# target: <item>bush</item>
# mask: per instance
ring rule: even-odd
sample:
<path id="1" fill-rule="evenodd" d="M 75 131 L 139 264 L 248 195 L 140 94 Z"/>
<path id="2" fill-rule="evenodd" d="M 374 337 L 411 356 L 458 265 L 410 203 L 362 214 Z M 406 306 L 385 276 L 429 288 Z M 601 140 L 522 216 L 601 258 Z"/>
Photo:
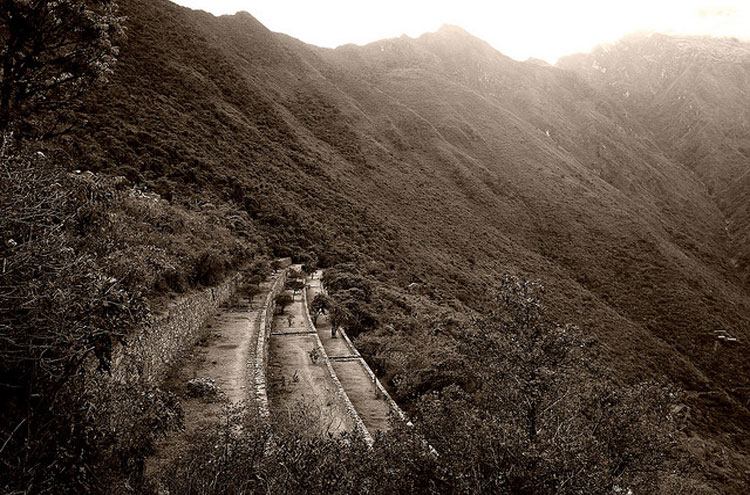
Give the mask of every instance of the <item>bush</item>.
<path id="1" fill-rule="evenodd" d="M 275 303 L 278 310 L 278 314 L 282 314 L 285 310 L 286 306 L 287 306 L 293 302 L 293 297 L 286 293 L 281 293 L 276 299 Z"/>
<path id="2" fill-rule="evenodd" d="M 3 234 L 0 255 L 4 262 L 0 277 L 0 333 L 4 336 L 0 352 L 0 382 L 1 396 L 0 435 L 7 440 L 0 478 L 15 489 L 36 492 L 52 486 L 58 493 L 87 491 L 93 469 L 110 468 L 114 458 L 137 462 L 138 457 L 131 456 L 133 449 L 142 450 L 151 437 L 140 434 L 140 447 L 111 446 L 107 455 L 98 451 L 103 437 L 109 436 L 108 421 L 137 421 L 142 416 L 124 412 L 140 395 L 132 390 L 121 393 L 117 387 L 99 387 L 91 375 L 94 369 L 108 370 L 113 342 L 125 335 L 149 313 L 145 298 L 131 286 L 108 273 L 98 253 L 101 247 L 108 245 L 104 233 L 110 232 L 106 215 L 96 214 L 115 207 L 121 199 L 116 179 L 84 174 L 67 174 L 41 153 L 4 149 L 0 157 L 0 173 L 4 178 L 4 186 L 0 191 L 0 230 Z M 132 408 L 143 413 L 147 408 L 145 402 Z M 106 405 L 110 399 L 118 403 L 115 408 Z"/>
<path id="3" fill-rule="evenodd" d="M 198 283 L 205 286 L 212 286 L 221 282 L 225 276 L 230 265 L 229 261 L 225 255 L 212 252 L 204 252 L 198 259 L 196 265 L 195 276 Z"/>

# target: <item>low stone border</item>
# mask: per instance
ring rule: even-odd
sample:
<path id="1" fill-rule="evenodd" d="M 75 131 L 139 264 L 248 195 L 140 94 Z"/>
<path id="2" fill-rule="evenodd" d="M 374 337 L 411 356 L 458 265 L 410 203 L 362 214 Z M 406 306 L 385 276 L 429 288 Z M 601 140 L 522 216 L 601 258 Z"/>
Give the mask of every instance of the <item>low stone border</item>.
<path id="1" fill-rule="evenodd" d="M 343 328 L 338 330 L 343 337 L 347 346 L 352 354 L 358 356 L 360 364 L 370 377 L 371 380 L 388 403 L 392 411 L 403 421 L 412 428 L 413 424 L 403 411 L 392 398 L 364 359 L 353 344 Z"/>
<path id="2" fill-rule="evenodd" d="M 314 332 L 316 344 L 321 355 L 326 365 L 327 370 L 341 400 L 343 401 L 350 416 L 354 422 L 356 428 L 364 438 L 368 445 L 372 446 L 374 442 L 373 438 L 351 402 L 335 372 L 318 334 L 317 330 L 310 317 L 309 313 L 306 288 L 302 290 L 303 298 L 303 313 L 306 326 Z"/>

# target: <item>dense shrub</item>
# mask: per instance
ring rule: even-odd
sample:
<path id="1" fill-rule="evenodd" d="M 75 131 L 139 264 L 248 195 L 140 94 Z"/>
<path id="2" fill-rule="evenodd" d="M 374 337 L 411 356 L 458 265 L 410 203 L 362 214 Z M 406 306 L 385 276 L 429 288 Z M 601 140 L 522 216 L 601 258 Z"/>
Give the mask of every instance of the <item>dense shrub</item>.
<path id="1" fill-rule="evenodd" d="M 216 284 L 222 280 L 226 273 L 230 265 L 229 261 L 225 255 L 220 254 L 213 252 L 205 252 L 197 259 L 196 266 L 196 280 L 201 284 L 207 286 L 211 286 Z"/>
<path id="2" fill-rule="evenodd" d="M 224 423 L 215 428 L 196 432 L 190 439 L 188 452 L 183 453 L 177 461 L 150 480 L 153 491 L 165 488 L 170 492 L 189 495 L 285 493 L 292 494 L 351 494 L 436 493 L 442 476 L 436 459 L 425 448 L 423 441 L 412 432 L 402 427 L 380 439 L 371 450 L 363 439 L 346 435 L 334 438 L 309 436 L 304 424 L 294 420 L 278 427 L 270 438 L 268 430 L 261 427 L 258 418 L 243 410 L 227 409 Z"/>

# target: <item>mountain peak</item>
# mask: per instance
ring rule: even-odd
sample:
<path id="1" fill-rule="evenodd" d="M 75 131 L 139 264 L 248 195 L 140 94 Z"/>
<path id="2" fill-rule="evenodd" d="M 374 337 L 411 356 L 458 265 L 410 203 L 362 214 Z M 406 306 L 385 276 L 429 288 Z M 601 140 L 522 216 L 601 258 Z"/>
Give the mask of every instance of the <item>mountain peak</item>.
<path id="1" fill-rule="evenodd" d="M 437 31 L 437 33 L 442 33 L 459 34 L 474 37 L 460 26 L 449 24 L 443 24 Z"/>

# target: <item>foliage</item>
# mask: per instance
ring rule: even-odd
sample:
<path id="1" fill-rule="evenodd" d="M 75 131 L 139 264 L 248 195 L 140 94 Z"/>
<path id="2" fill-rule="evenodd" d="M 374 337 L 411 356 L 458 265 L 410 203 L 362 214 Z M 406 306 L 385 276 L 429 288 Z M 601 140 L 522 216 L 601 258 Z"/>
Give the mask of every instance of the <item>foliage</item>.
<path id="1" fill-rule="evenodd" d="M 288 280 L 285 285 L 285 288 L 292 291 L 294 296 L 299 292 L 305 288 L 305 283 L 301 280 L 296 278 L 292 278 Z"/>
<path id="2" fill-rule="evenodd" d="M 251 281 L 250 283 L 246 283 L 241 286 L 238 290 L 238 294 L 243 297 L 247 299 L 248 305 L 252 308 L 253 299 L 261 292 L 259 286 Z"/>
<path id="3" fill-rule="evenodd" d="M 101 233 L 107 226 L 107 217 L 99 213 L 116 207 L 124 198 L 119 180 L 66 174 L 41 152 L 33 153 L 4 148 L 0 157 L 0 172 L 6 180 L 0 193 L 3 270 L 0 275 L 0 383 L 2 407 L 0 418 L 4 454 L 1 469 L 3 481 L 11 484 L 3 488 L 39 492 L 54 488 L 57 493 L 78 492 L 103 483 L 96 471 L 113 469 L 117 475 L 134 471 L 162 428 L 172 424 L 174 401 L 160 392 L 112 384 L 95 376 L 109 369 L 112 348 L 116 340 L 128 334 L 148 313 L 148 305 L 142 293 L 108 271 L 98 251 Z"/>
<path id="4" fill-rule="evenodd" d="M 317 326 L 317 320 L 319 316 L 324 315 L 331 311 L 334 305 L 333 301 L 330 297 L 323 293 L 317 293 L 310 304 L 310 310 L 312 314 L 313 323 Z"/>
<path id="5" fill-rule="evenodd" d="M 557 325 L 547 320 L 541 305 L 542 286 L 505 275 L 494 312 L 489 317 L 477 319 L 458 339 L 463 381 L 423 395 L 417 407 L 425 433 L 444 459 L 466 476 L 474 477 L 472 490 L 477 492 L 544 493 L 616 493 L 618 489 L 647 493 L 658 491 L 661 480 L 674 469 L 685 469 L 677 455 L 678 424 L 671 411 L 680 398 L 676 392 L 658 384 L 647 382 L 624 387 L 616 384 L 598 358 L 595 343 L 574 327 Z"/>
<path id="6" fill-rule="evenodd" d="M 193 494 L 281 493 L 298 494 L 346 494 L 435 493 L 439 480 L 437 463 L 414 433 L 402 428 L 381 439 L 372 450 L 361 438 L 345 435 L 333 438 L 308 436 L 303 425 L 290 424 L 282 425 L 274 431 L 273 438 L 269 438 L 267 430 L 258 426 L 258 419 L 241 410 L 227 410 L 225 422 L 214 429 L 197 431 L 190 440 L 191 449 L 152 481 L 154 492 L 165 487 L 170 493 Z"/>
<path id="7" fill-rule="evenodd" d="M 192 270 L 204 250 L 233 253 L 227 257 L 234 267 L 257 249 L 247 241 L 238 244 L 220 219 L 211 219 L 185 211 L 130 187 L 123 178 L 85 173 L 67 173 L 60 165 L 60 157 L 54 150 L 34 151 L 25 146 L 6 144 L 0 153 L 0 172 L 4 182 L 0 192 L 0 426 L 3 450 L 0 472 L 8 488 L 36 492 L 53 485 L 57 493 L 91 491 L 109 478 L 137 478 L 156 437 L 179 422 L 178 405 L 168 395 L 136 382 L 122 384 L 107 377 L 112 349 L 143 322 L 152 307 L 166 299 L 165 290 L 189 290 L 201 279 Z"/>
<path id="8" fill-rule="evenodd" d="M 293 297 L 286 293 L 281 293 L 276 299 L 275 303 L 279 313 L 283 313 L 288 305 L 293 303 Z"/>
<path id="9" fill-rule="evenodd" d="M 117 13 L 117 3 L 112 0 L 1 0 L 0 5 L 0 132 L 6 131 L 12 122 L 21 118 L 40 117 L 51 112 L 59 112 L 64 104 L 84 91 L 93 83 L 110 73 L 119 51 L 117 43 L 122 34 L 123 19 Z M 40 126 L 38 122 L 24 127 L 24 134 Z"/>
<path id="10" fill-rule="evenodd" d="M 317 261 L 308 261 L 303 264 L 301 268 L 304 273 L 309 277 L 314 275 L 314 274 L 318 269 L 318 265 Z"/>
<path id="11" fill-rule="evenodd" d="M 359 268 L 352 264 L 339 264 L 325 271 L 321 280 L 323 287 L 329 292 L 331 299 L 336 302 L 330 307 L 332 329 L 335 330 L 344 325 L 353 337 L 377 327 L 379 322 L 372 304 L 373 289 L 371 280 L 359 273 Z"/>

